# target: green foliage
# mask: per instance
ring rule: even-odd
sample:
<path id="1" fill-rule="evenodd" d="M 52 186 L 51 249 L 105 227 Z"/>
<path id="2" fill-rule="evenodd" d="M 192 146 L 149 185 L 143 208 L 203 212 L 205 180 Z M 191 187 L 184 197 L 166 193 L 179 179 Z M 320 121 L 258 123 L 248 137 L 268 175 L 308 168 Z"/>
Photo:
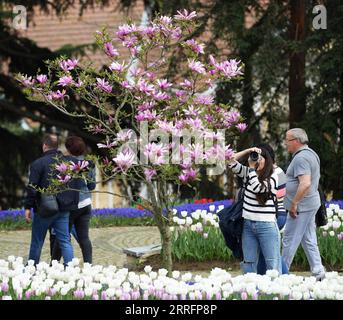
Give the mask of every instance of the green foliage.
<path id="1" fill-rule="evenodd" d="M 227 247 L 221 232 L 219 228 L 210 227 L 206 227 L 204 231 L 208 233 L 208 238 L 206 239 L 200 234 L 190 230 L 184 231 L 175 231 L 173 235 L 173 245 L 172 250 L 173 258 L 177 261 L 200 262 L 204 261 L 219 260 L 227 262 L 237 262 L 232 253 Z M 343 266 L 343 242 L 335 236 L 331 237 L 331 236 L 324 237 L 319 231 L 317 234 L 319 247 L 323 263 L 328 270 L 336 270 Z M 307 259 L 305 254 L 301 247 L 299 247 L 292 264 L 291 268 L 309 270 Z"/>
<path id="2" fill-rule="evenodd" d="M 203 231 L 209 235 L 206 239 L 199 233 L 189 230 L 178 230 L 173 233 L 173 240 L 172 253 L 174 261 L 198 261 L 198 262 L 215 260 L 232 261 L 234 258 L 231 252 L 227 247 L 220 231 L 219 228 L 205 227 Z"/>
<path id="3" fill-rule="evenodd" d="M 154 226 L 156 225 L 152 217 L 126 218 L 128 217 L 117 217 L 109 215 L 104 215 L 100 216 L 92 216 L 90 222 L 90 227 L 93 228 L 111 227 L 118 226 Z M 0 231 L 30 230 L 32 223 L 26 223 L 24 216 L 19 216 L 14 218 L 12 217 L 0 218 Z"/>

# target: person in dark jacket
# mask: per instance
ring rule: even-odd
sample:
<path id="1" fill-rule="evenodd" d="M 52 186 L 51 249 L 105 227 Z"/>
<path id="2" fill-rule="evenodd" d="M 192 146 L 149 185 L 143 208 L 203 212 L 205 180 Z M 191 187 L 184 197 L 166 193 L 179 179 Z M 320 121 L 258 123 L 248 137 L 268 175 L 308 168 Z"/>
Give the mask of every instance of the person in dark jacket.
<path id="1" fill-rule="evenodd" d="M 84 262 L 92 264 L 92 245 L 89 236 L 89 226 L 91 215 L 91 195 L 88 191 L 94 190 L 96 185 L 95 182 L 95 170 L 94 165 L 90 162 L 91 169 L 86 180 L 78 179 L 78 183 L 77 190 L 80 190 L 79 195 L 79 199 L 77 209 L 70 212 L 69 225 L 69 232 L 76 231 L 73 234 L 75 238 L 78 242 L 82 252 Z M 82 138 L 77 136 L 69 136 L 66 141 L 65 146 L 69 154 L 76 158 L 79 161 L 84 161 L 84 155 L 86 151 L 86 145 Z M 61 250 L 58 241 L 55 241 L 54 248 L 52 254 L 51 260 L 55 260 L 59 261 L 61 257 Z"/>
<path id="2" fill-rule="evenodd" d="M 46 188 L 50 185 L 51 181 L 50 179 L 56 177 L 57 174 L 54 169 L 54 163 L 58 163 L 59 159 L 66 160 L 63 155 L 58 149 L 58 137 L 54 134 L 45 134 L 42 142 L 43 156 L 36 160 L 30 165 L 29 176 L 29 180 L 27 190 L 27 195 L 24 202 L 25 212 L 25 219 L 28 224 L 31 220 L 31 209 L 33 209 L 32 229 L 29 255 L 28 259 L 33 260 L 35 264 L 39 263 L 41 252 L 48 228 L 54 228 L 58 240 L 59 240 L 65 265 L 73 259 L 73 249 L 70 241 L 69 228 L 69 212 L 77 207 L 78 199 L 78 193 L 74 191 L 65 191 L 58 194 L 57 199 L 59 206 L 59 212 L 52 217 L 42 218 L 37 212 L 37 208 L 39 204 L 40 194 L 35 187 Z"/>

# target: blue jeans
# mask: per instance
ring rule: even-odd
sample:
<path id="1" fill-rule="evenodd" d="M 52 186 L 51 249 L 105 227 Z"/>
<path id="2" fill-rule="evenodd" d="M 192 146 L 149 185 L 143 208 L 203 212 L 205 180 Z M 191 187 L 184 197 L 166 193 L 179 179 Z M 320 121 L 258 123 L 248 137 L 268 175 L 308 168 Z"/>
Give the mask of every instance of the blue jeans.
<path id="1" fill-rule="evenodd" d="M 242 246 L 244 259 L 241 263 L 241 268 L 244 274 L 250 272 L 256 273 L 259 254 L 262 253 L 265 258 L 267 270 L 276 270 L 281 274 L 280 240 L 280 234 L 276 222 L 254 221 L 246 219 L 244 221 L 242 237 Z"/>
<path id="2" fill-rule="evenodd" d="M 264 257 L 261 251 L 260 253 L 257 266 L 257 273 L 261 275 L 262 275 L 266 274 L 266 265 Z M 280 231 L 284 226 L 286 222 L 287 216 L 287 214 L 281 214 L 283 215 L 279 215 L 277 219 L 277 224 Z M 282 274 L 289 274 L 289 271 L 285 262 L 283 258 L 281 256 L 281 262 Z"/>
<path id="3" fill-rule="evenodd" d="M 70 241 L 69 226 L 69 212 L 61 212 L 50 218 L 41 218 L 38 214 L 34 214 L 33 219 L 31 237 L 31 242 L 29 254 L 29 260 L 34 260 L 35 264 L 38 264 L 40 259 L 42 249 L 46 235 L 48 229 L 52 227 L 56 233 L 56 237 L 59 241 L 65 265 L 73 259 L 73 249 Z"/>

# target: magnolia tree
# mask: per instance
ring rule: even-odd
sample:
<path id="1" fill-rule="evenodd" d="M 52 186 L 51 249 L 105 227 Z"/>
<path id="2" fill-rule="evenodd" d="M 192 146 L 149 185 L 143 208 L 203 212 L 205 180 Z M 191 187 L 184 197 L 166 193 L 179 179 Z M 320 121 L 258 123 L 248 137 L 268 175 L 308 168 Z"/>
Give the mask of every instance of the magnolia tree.
<path id="1" fill-rule="evenodd" d="M 204 52 L 205 45 L 189 38 L 196 27 L 196 13 L 183 10 L 173 17 L 159 16 L 145 26 L 130 24 L 119 26 L 118 31 L 110 35 L 106 29 L 96 32 L 96 41 L 110 60 L 105 68 L 98 72 L 90 65 L 81 64 L 78 60 L 64 57 L 48 63 L 49 73 L 30 77 L 19 74 L 18 78 L 25 87 L 25 91 L 32 99 L 41 100 L 70 116 L 84 118 L 86 127 L 91 133 L 103 135 L 103 142 L 97 145 L 106 151 L 107 157 L 97 157 L 96 161 L 104 179 L 128 179 L 146 184 L 148 197 L 141 202 L 144 207 L 152 212 L 161 235 L 163 262 L 168 271 L 172 270 L 171 244 L 172 238 L 170 227 L 173 223 L 173 215 L 172 206 L 178 195 L 177 191 L 182 184 L 190 184 L 197 180 L 200 167 L 205 165 L 207 174 L 214 175 L 223 174 L 226 162 L 232 157 L 233 152 L 230 146 L 239 133 L 244 131 L 247 126 L 242 120 L 240 113 L 226 104 L 215 104 L 214 89 L 218 81 L 229 81 L 240 78 L 242 74 L 240 61 L 232 60 L 219 61 L 212 55 L 207 56 Z M 55 168 L 60 172 L 53 184 L 58 188 L 68 185 L 70 180 L 87 172 L 88 162 L 71 163 L 62 163 Z M 172 81 L 164 75 L 173 52 L 179 51 L 184 59 L 178 67 L 183 71 L 177 80 Z M 75 113 L 68 104 L 70 94 L 93 105 L 97 112 L 97 116 L 84 113 Z M 128 49 L 128 54 L 121 58 L 117 49 L 119 44 Z"/>

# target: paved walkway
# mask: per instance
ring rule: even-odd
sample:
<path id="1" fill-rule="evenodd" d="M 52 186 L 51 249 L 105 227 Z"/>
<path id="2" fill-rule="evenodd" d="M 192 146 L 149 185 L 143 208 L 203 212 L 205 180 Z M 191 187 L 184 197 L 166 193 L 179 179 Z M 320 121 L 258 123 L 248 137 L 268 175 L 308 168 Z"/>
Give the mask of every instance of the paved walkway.
<path id="1" fill-rule="evenodd" d="M 121 268 L 126 262 L 126 255 L 122 253 L 122 248 L 134 247 L 160 243 L 160 236 L 157 227 L 140 227 L 122 227 L 90 228 L 90 236 L 93 246 L 93 264 L 110 265 L 115 265 Z M 31 230 L 23 230 L 19 231 L 0 231 L 0 259 L 7 259 L 8 255 L 21 256 L 26 260 L 28 255 L 31 236 Z M 49 248 L 49 236 L 47 235 L 42 252 L 41 261 L 49 262 L 50 257 Z M 79 247 L 74 239 L 72 240 L 74 251 L 74 255 L 82 261 L 82 255 Z"/>

